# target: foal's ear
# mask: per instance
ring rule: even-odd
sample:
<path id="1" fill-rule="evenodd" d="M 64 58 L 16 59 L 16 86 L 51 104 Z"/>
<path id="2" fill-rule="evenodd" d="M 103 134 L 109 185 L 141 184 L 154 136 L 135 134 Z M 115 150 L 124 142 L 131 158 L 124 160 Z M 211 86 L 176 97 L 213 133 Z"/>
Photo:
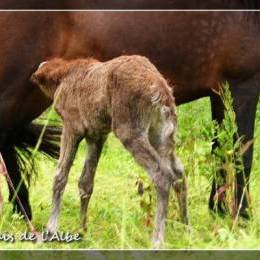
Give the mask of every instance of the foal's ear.
<path id="1" fill-rule="evenodd" d="M 41 63 L 40 64 L 38 68 L 39 69 L 44 66 L 44 65 L 48 63 L 49 62 L 45 61 Z"/>

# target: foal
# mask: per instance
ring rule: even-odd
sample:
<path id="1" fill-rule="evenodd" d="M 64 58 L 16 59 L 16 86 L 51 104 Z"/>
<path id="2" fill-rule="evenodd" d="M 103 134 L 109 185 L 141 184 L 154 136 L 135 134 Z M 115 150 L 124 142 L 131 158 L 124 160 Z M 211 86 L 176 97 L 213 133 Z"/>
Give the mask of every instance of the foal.
<path id="1" fill-rule="evenodd" d="M 52 212 L 46 228 L 51 232 L 56 232 L 58 224 L 58 219 L 61 197 L 66 185 L 70 169 L 79 143 L 85 137 L 88 145 L 88 154 L 83 171 L 78 183 L 81 202 L 81 226 L 86 229 L 86 215 L 89 202 L 93 189 L 93 182 L 96 169 L 103 145 L 111 129 L 139 164 L 146 169 L 155 185 L 157 196 L 157 202 L 156 225 L 153 237 L 154 246 L 158 247 L 163 243 L 165 222 L 170 188 L 172 185 L 177 194 L 182 221 L 188 224 L 186 185 L 182 164 L 174 153 L 174 137 L 176 125 L 175 105 L 171 90 L 166 81 L 151 62 L 144 57 L 135 55 L 133 56 L 122 56 L 106 62 L 100 62 L 91 58 L 67 61 L 60 59 L 55 59 L 42 63 L 31 78 L 34 83 L 38 85 L 45 94 L 54 101 L 54 107 L 63 120 L 63 127 L 60 156 L 53 189 L 53 205 Z"/>

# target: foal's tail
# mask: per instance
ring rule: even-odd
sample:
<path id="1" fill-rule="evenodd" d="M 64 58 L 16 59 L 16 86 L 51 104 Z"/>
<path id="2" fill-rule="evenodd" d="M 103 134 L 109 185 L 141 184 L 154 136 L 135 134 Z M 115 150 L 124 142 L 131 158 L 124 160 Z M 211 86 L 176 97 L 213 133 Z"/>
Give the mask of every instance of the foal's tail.
<path id="1" fill-rule="evenodd" d="M 32 176 L 37 176 L 37 173 L 35 165 L 34 155 L 40 153 L 50 158 L 57 159 L 59 154 L 59 142 L 62 129 L 57 126 L 49 126 L 44 129 L 44 125 L 32 123 L 21 128 L 0 133 L 0 151 L 6 164 L 8 173 L 16 192 L 14 190 L 8 182 L 9 192 L 9 200 L 14 201 L 14 209 L 16 209 L 24 215 L 24 210 L 29 218 L 31 219 L 31 210 L 29 200 L 28 187 Z M 22 204 L 24 209 L 22 210 L 17 200 L 17 194 Z M 37 153 L 34 150 L 39 142 Z"/>

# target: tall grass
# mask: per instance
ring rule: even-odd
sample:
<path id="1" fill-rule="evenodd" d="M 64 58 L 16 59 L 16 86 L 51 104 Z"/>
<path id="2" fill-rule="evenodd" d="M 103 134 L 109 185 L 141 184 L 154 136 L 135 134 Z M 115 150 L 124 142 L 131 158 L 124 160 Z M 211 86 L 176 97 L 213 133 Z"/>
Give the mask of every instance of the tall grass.
<path id="1" fill-rule="evenodd" d="M 219 186 L 218 191 L 215 197 L 215 203 L 219 199 L 224 201 L 228 213 L 233 219 L 233 224 L 232 231 L 236 226 L 238 221 L 239 213 L 242 205 L 242 201 L 238 206 L 234 197 L 236 186 L 236 175 L 238 172 L 242 174 L 246 183 L 243 161 L 243 155 L 252 144 L 252 140 L 245 144 L 243 144 L 244 136 L 239 136 L 235 113 L 233 109 L 233 100 L 227 83 L 222 86 L 217 94 L 219 95 L 225 108 L 224 118 L 220 125 L 214 123 L 214 140 L 217 140 L 218 145 L 214 148 L 211 161 L 215 170 L 215 174 L 216 186 Z M 242 194 L 242 199 L 245 195 L 249 200 L 249 195 L 245 187 Z"/>

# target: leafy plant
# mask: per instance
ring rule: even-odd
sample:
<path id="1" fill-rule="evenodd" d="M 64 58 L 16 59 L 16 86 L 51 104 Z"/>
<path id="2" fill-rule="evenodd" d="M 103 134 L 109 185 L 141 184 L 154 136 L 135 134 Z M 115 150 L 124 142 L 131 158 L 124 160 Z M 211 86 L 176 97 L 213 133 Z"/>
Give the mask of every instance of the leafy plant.
<path id="1" fill-rule="evenodd" d="M 216 92 L 220 97 L 222 101 L 225 108 L 224 118 L 220 125 L 214 123 L 214 128 L 215 134 L 214 138 L 218 144 L 215 148 L 213 152 L 213 156 L 212 161 L 215 165 L 216 173 L 215 177 L 218 188 L 217 196 L 215 196 L 215 201 L 222 200 L 226 206 L 230 214 L 234 219 L 234 226 L 237 221 L 239 211 L 242 205 L 237 205 L 234 199 L 234 195 L 236 188 L 236 174 L 239 172 L 244 175 L 244 168 L 242 155 L 244 154 L 251 144 L 251 141 L 243 146 L 243 141 L 244 137 L 238 135 L 238 130 L 236 122 L 236 116 L 233 107 L 233 101 L 231 93 L 229 89 L 229 85 L 227 83 L 220 87 L 219 92 Z M 246 189 L 244 189 L 242 196 L 248 196 Z"/>

